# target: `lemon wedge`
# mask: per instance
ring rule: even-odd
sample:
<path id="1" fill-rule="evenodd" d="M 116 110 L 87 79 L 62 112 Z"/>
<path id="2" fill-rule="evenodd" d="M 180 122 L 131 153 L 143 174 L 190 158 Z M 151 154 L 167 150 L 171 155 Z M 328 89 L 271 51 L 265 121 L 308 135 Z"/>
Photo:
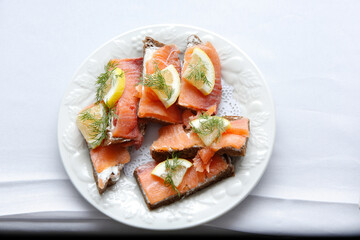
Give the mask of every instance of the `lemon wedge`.
<path id="1" fill-rule="evenodd" d="M 190 83 L 198 89 L 204 96 L 209 95 L 212 91 L 214 87 L 215 83 L 215 70 L 211 60 L 205 52 L 199 48 L 194 48 L 192 55 L 187 68 L 184 73 L 184 78 Z"/>
<path id="2" fill-rule="evenodd" d="M 180 93 L 180 78 L 178 72 L 174 66 L 172 65 L 167 66 L 167 67 L 160 71 L 161 79 L 162 77 L 161 81 L 163 81 L 166 86 L 160 87 L 156 86 L 151 88 L 156 94 L 165 107 L 166 108 L 168 108 L 175 103 Z M 156 80 L 160 83 L 159 79 Z M 159 76 L 154 77 L 159 78 Z"/>
<path id="3" fill-rule="evenodd" d="M 76 124 L 81 133 L 85 139 L 87 143 L 90 148 L 95 148 L 100 145 L 105 137 L 105 131 L 107 126 L 106 115 L 107 117 L 106 108 L 103 103 L 96 103 L 98 104 L 93 104 L 87 107 L 79 113 L 76 119 Z"/>
<path id="4" fill-rule="evenodd" d="M 175 158 L 171 159 L 167 159 L 167 160 L 160 163 L 152 170 L 151 174 L 159 177 L 165 180 L 166 180 L 166 178 L 170 176 L 175 187 L 178 187 L 182 181 L 185 174 L 188 168 L 192 166 L 191 162 L 185 159 L 179 158 Z"/>
<path id="5" fill-rule="evenodd" d="M 119 68 L 115 68 L 106 84 L 105 95 L 103 99 L 108 108 L 112 108 L 116 103 L 122 95 L 125 87 L 125 74 L 123 70 Z"/>
<path id="6" fill-rule="evenodd" d="M 194 120 L 190 121 L 190 125 L 191 125 L 193 131 L 196 133 L 206 146 L 210 145 L 224 133 L 227 129 L 231 127 L 230 121 L 224 118 L 216 116 L 208 116 L 204 117 L 201 117 Z"/>

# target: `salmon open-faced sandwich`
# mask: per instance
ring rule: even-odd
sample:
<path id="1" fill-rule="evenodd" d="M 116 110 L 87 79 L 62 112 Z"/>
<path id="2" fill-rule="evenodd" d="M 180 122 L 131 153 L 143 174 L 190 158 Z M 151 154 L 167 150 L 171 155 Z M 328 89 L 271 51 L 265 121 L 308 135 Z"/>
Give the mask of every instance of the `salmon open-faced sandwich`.
<path id="1" fill-rule="evenodd" d="M 115 68 L 121 69 L 125 79 L 125 86 L 122 94 L 113 107 L 113 115 L 109 118 L 109 122 L 106 139 L 105 138 L 104 145 L 120 143 L 127 146 L 131 146 L 134 145 L 137 149 L 142 145 L 143 139 L 143 135 L 145 134 L 146 122 L 138 118 L 137 114 L 139 101 L 139 98 L 136 97 L 137 93 L 136 87 L 139 83 L 142 73 L 143 58 L 137 58 L 133 59 L 114 59 L 108 62 L 113 67 L 108 70 L 111 71 Z"/>
<path id="2" fill-rule="evenodd" d="M 184 198 L 202 190 L 209 186 L 234 175 L 234 166 L 230 158 L 227 156 L 213 155 L 209 172 L 200 172 L 196 170 L 191 160 L 181 159 L 182 158 L 177 159 L 177 165 L 174 164 L 174 158 L 158 164 L 156 161 L 151 161 L 136 168 L 134 174 L 145 202 L 149 210 L 151 210 L 174 203 Z M 166 165 L 167 161 L 172 161 L 171 166 L 175 172 L 172 176 L 167 172 L 165 172 L 165 177 L 158 173 L 156 174 L 158 168 L 160 168 L 160 164 Z M 181 182 L 176 185 L 174 184 L 175 178 L 179 178 L 180 174 L 176 173 L 177 169 L 182 173 L 181 177 Z M 181 162 L 187 162 L 188 166 L 184 172 Z"/>
<path id="3" fill-rule="evenodd" d="M 221 72 L 221 66 L 220 59 L 216 50 L 211 42 L 202 42 L 200 38 L 196 35 L 192 35 L 188 37 L 187 43 L 187 47 L 184 54 L 184 59 L 181 78 L 181 88 L 178 101 L 178 105 L 185 108 L 197 111 L 207 111 L 211 108 L 215 108 L 215 115 L 221 100 L 222 93 Z"/>
<path id="4" fill-rule="evenodd" d="M 126 59 L 113 59 L 108 62 L 105 67 L 105 71 L 99 75 L 96 84 L 97 89 L 96 94 L 96 102 L 86 107 L 79 112 L 76 121 L 77 126 L 84 138 L 89 149 L 91 163 L 94 177 L 98 190 L 100 194 L 104 193 L 108 187 L 112 185 L 118 181 L 122 169 L 130 160 L 129 148 L 133 146 L 137 149 L 142 145 L 143 139 L 145 132 L 146 122 L 137 117 L 137 112 L 139 99 L 136 96 L 136 87 L 139 83 L 142 72 L 143 58 L 128 58 Z"/>
<path id="5" fill-rule="evenodd" d="M 189 127 L 183 124 L 179 124 L 164 126 L 159 129 L 159 137 L 154 141 L 150 147 L 150 152 L 153 159 L 159 162 L 163 161 L 172 155 L 175 154 L 180 157 L 189 158 L 194 158 L 200 150 L 204 153 L 206 152 L 222 154 L 227 154 L 230 156 L 245 156 L 247 144 L 250 134 L 250 123 L 248 118 L 240 116 L 225 116 L 221 118 L 214 116 L 209 116 L 209 118 L 213 118 L 219 122 L 218 120 L 223 118 L 231 125 L 221 133 L 216 132 L 216 139 L 210 143 L 206 143 L 199 137 L 200 131 L 196 131 L 196 127 L 188 125 Z M 197 119 L 194 115 L 192 121 Z M 209 127 L 211 123 L 210 123 L 204 127 Z M 213 123 L 213 126 L 215 130 L 215 123 Z M 210 135 L 213 131 L 209 131 Z"/>
<path id="6" fill-rule="evenodd" d="M 138 112 L 138 117 L 140 118 L 165 124 L 174 124 L 181 123 L 181 117 L 182 111 L 176 103 L 179 95 L 180 89 L 181 62 L 179 58 L 180 51 L 175 44 L 164 44 L 150 37 L 146 37 L 143 42 L 144 43 L 143 52 L 143 74 L 141 83 L 138 87 L 138 97 L 140 98 Z"/>

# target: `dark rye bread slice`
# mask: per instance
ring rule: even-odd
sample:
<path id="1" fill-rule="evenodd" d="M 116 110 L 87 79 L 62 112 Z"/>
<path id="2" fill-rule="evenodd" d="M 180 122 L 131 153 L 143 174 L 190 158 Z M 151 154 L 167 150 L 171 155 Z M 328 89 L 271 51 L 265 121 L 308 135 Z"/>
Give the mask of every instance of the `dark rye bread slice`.
<path id="1" fill-rule="evenodd" d="M 162 200 L 155 203 L 151 203 L 141 183 L 140 179 L 139 174 L 142 170 L 138 170 L 143 166 L 138 167 L 134 172 L 134 176 L 140 189 L 143 196 L 145 202 L 149 210 L 152 210 L 164 206 L 171 204 L 200 191 L 211 185 L 212 185 L 222 180 L 230 177 L 235 175 L 235 171 L 234 166 L 230 157 L 226 155 L 222 155 L 222 159 L 227 163 L 227 167 L 215 175 L 210 178 L 206 178 L 204 182 L 198 184 L 196 187 L 182 193 L 178 196 L 177 194 L 172 195 Z"/>
<path id="2" fill-rule="evenodd" d="M 114 180 L 110 177 L 104 184 L 103 188 L 100 187 L 98 174 L 90 155 L 90 162 L 92 167 L 94 179 L 96 184 L 97 189 L 100 195 L 104 193 L 107 189 L 109 187 L 113 185 L 118 181 L 116 180 Z M 123 167 L 123 164 L 119 164 L 118 167 L 119 167 L 119 171 L 121 171 Z"/>
<path id="3" fill-rule="evenodd" d="M 145 58 L 146 50 L 149 49 L 160 48 L 167 45 L 154 39 L 148 36 L 147 35 L 143 41 L 143 56 L 145 60 Z M 172 124 L 174 124 L 173 123 L 161 120 L 156 118 L 150 117 L 145 117 L 143 118 L 149 120 L 147 121 L 158 123 L 163 125 Z M 145 65 L 145 62 L 144 63 Z M 144 73 L 144 70 L 143 71 Z"/>
<path id="4" fill-rule="evenodd" d="M 178 150 L 174 149 L 170 149 L 166 151 L 158 150 L 154 149 L 150 147 L 150 153 L 152 157 L 155 161 L 160 162 L 166 160 L 167 158 L 171 158 L 171 156 L 176 155 L 180 158 L 191 159 L 195 157 L 198 151 L 204 147 L 205 146 L 192 146 L 194 147 Z M 246 137 L 246 140 L 244 145 L 239 149 L 238 149 L 231 147 L 226 147 L 219 150 L 217 152 L 219 155 L 226 154 L 230 156 L 245 156 L 248 141 L 248 137 Z M 223 118 L 228 119 L 226 120 L 232 121 L 243 118 L 242 116 L 223 116 Z M 189 132 L 192 130 L 186 129 L 185 128 L 185 132 Z M 249 130 L 250 133 L 250 125 L 249 123 Z"/>
<path id="5" fill-rule="evenodd" d="M 90 161 L 92 166 L 94 179 L 95 179 L 96 186 L 99 193 L 99 194 L 103 194 L 107 189 L 109 187 L 113 185 L 117 182 L 110 178 L 109 180 L 105 182 L 105 184 L 103 188 L 100 187 L 99 184 L 98 174 L 92 161 Z"/>
<path id="6" fill-rule="evenodd" d="M 110 146 L 100 146 L 94 149 L 89 149 L 89 157 L 93 172 L 93 176 L 99 193 L 102 194 L 105 192 L 108 187 L 114 184 L 118 181 L 121 174 L 121 171 L 126 163 L 128 163 L 131 159 L 129 147 L 124 147 L 120 144 L 115 144 Z"/>

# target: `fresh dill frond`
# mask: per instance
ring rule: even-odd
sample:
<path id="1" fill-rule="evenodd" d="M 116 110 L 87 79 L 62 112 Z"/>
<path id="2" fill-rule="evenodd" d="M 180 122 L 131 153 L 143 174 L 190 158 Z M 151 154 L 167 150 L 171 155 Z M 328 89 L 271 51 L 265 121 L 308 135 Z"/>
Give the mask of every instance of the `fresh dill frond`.
<path id="1" fill-rule="evenodd" d="M 168 100 L 170 99 L 174 91 L 174 89 L 168 86 L 166 83 L 165 79 L 161 73 L 161 71 L 158 66 L 158 63 L 154 62 L 155 68 L 155 72 L 152 74 L 145 74 L 143 78 L 140 78 L 140 80 L 139 84 L 158 90 L 164 93 L 168 98 Z"/>
<path id="2" fill-rule="evenodd" d="M 96 96 L 96 102 L 100 102 L 104 97 L 106 93 L 107 86 L 107 82 L 113 73 L 116 68 L 117 64 L 117 63 L 113 61 L 109 61 L 105 66 L 104 68 L 104 72 L 100 74 L 97 78 L 96 85 L 97 89 Z"/>
<path id="3" fill-rule="evenodd" d="M 199 135 L 204 136 L 211 134 L 215 131 L 217 131 L 216 139 L 219 140 L 221 136 L 221 135 L 225 130 L 224 122 L 222 118 L 214 116 L 209 116 L 209 114 L 205 112 L 200 115 L 199 118 L 201 125 L 200 127 L 196 127 L 190 122 L 191 130 Z"/>
<path id="4" fill-rule="evenodd" d="M 92 113 L 88 110 L 83 111 L 79 115 L 79 119 L 84 122 L 84 121 L 88 121 L 90 122 L 88 126 L 89 130 L 89 135 L 92 140 L 93 138 L 93 140 L 89 145 L 93 147 L 99 146 L 106 137 L 107 135 L 107 128 L 111 121 L 115 118 L 115 119 L 119 119 L 119 117 L 116 113 L 116 108 L 114 107 L 110 109 L 109 110 L 105 104 L 103 104 L 103 113 L 101 117 L 97 117 L 95 114 L 97 113 Z"/>
<path id="5" fill-rule="evenodd" d="M 104 114 L 101 118 L 97 118 L 92 114 L 88 111 L 85 111 L 79 114 L 81 115 L 79 116 L 81 121 L 90 121 L 89 129 L 90 131 L 89 135 L 93 140 L 90 145 L 92 146 L 96 146 L 100 145 L 103 140 L 105 139 L 106 135 L 106 128 L 108 124 L 108 114 Z"/>
<path id="6" fill-rule="evenodd" d="M 206 74 L 206 67 L 205 65 L 200 58 L 199 58 L 197 63 L 191 64 L 189 64 L 190 71 L 189 74 L 185 77 L 189 80 L 195 81 L 194 82 L 195 84 L 199 84 L 200 83 L 208 85 L 210 88 L 211 86 L 211 82 L 207 79 Z"/>
<path id="7" fill-rule="evenodd" d="M 108 110 L 108 119 L 111 119 L 116 118 L 118 121 L 119 117 L 116 113 L 116 108 L 114 107 Z"/>
<path id="8" fill-rule="evenodd" d="M 174 173 L 180 165 L 181 163 L 181 162 L 178 158 L 178 157 L 173 155 L 171 159 L 173 161 L 169 161 L 170 159 L 168 158 L 165 162 L 165 166 L 167 173 L 166 178 L 165 176 L 164 182 L 165 186 L 170 186 L 177 192 L 178 196 L 179 197 L 180 197 L 180 193 L 176 186 L 175 185 L 172 177 Z"/>

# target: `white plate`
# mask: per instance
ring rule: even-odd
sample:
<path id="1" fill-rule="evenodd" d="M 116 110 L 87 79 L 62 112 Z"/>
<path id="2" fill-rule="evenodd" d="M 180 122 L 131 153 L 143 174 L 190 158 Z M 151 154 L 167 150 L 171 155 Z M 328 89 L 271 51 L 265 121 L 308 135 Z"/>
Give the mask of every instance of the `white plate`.
<path id="1" fill-rule="evenodd" d="M 261 177 L 268 163 L 272 151 L 275 134 L 275 119 L 273 101 L 267 85 L 260 72 L 253 62 L 245 53 L 232 43 L 217 34 L 196 27 L 180 25 L 155 25 L 140 28 L 120 35 L 112 39 L 97 49 L 84 61 L 75 74 L 61 103 L 58 122 L 58 141 L 60 152 L 64 166 L 73 184 L 86 200 L 100 211 L 112 218 L 125 224 L 140 228 L 165 230 L 187 228 L 207 222 L 223 214 L 241 202 L 255 186 Z M 243 115 L 250 119 L 251 133 L 246 156 L 236 162 L 235 169 L 236 175 L 171 205 L 151 211 L 148 210 L 135 180 L 131 174 L 137 165 L 150 160 L 149 147 L 157 135 L 158 125 L 149 125 L 143 146 L 138 150 L 131 153 L 132 160 L 124 169 L 119 182 L 101 196 L 97 192 L 92 173 L 88 150 L 82 137 L 75 124 L 75 119 L 78 112 L 84 107 L 95 101 L 95 82 L 99 73 L 103 72 L 104 65 L 112 58 L 133 58 L 142 56 L 142 41 L 146 35 L 165 43 L 175 43 L 183 53 L 186 46 L 186 39 L 191 34 L 196 34 L 204 41 L 211 41 L 217 50 L 221 60 L 222 68 L 223 96 L 219 109 L 219 115 Z"/>

